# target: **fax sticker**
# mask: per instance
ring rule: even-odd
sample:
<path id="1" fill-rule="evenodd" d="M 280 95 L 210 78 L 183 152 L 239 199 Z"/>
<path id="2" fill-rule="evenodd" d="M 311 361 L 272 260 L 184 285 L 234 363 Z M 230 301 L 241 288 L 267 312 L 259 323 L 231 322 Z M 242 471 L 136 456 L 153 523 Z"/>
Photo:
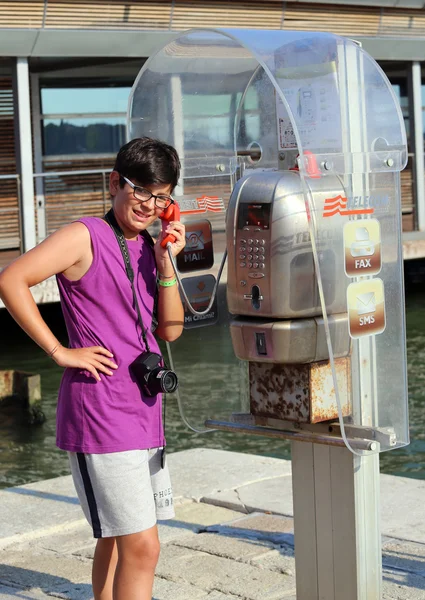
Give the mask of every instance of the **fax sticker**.
<path id="1" fill-rule="evenodd" d="M 382 279 L 376 278 L 368 280 L 350 284 L 347 289 L 347 305 L 348 311 L 349 333 L 352 338 L 356 338 L 379 334 L 385 330 L 386 322 L 384 285 Z"/>
<path id="2" fill-rule="evenodd" d="M 382 264 L 381 251 L 381 243 L 380 224 L 377 219 L 362 219 L 349 222 L 345 224 L 343 232 L 344 246 L 345 270 L 346 274 L 351 277 L 365 274 L 372 275 L 379 273 Z"/>

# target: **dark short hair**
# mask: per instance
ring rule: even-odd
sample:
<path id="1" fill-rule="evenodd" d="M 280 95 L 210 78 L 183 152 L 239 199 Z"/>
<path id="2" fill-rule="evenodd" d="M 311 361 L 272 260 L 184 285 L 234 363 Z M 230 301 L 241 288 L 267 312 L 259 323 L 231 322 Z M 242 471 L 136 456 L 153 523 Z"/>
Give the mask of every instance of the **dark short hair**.
<path id="1" fill-rule="evenodd" d="M 142 185 L 161 184 L 170 184 L 173 190 L 176 186 L 180 176 L 180 162 L 179 157 L 175 148 L 159 140 L 146 137 L 134 139 L 122 146 L 117 155 L 114 168 L 119 174 L 136 181 Z M 121 188 L 125 185 L 124 181 L 121 177 L 120 182 Z"/>

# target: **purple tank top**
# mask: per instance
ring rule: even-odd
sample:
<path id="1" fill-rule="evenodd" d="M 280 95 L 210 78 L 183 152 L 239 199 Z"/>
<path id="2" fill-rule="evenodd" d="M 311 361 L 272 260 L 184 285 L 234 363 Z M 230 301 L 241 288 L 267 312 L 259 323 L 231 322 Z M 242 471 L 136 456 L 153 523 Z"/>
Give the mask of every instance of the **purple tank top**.
<path id="1" fill-rule="evenodd" d="M 135 307 L 130 283 L 125 271 L 124 260 L 114 233 L 108 224 L 98 217 L 79 219 L 90 231 L 93 251 L 93 261 L 87 273 L 78 281 L 70 281 L 61 274 L 57 276 L 63 312 L 68 332 L 70 349 L 99 345 L 114 353 L 113 361 L 119 366 L 111 376 L 101 373 L 101 381 L 97 382 L 87 371 L 69 368 L 65 370 L 60 387 L 57 412 L 57 446 L 66 451 L 89 453 L 104 453 L 158 447 L 164 445 L 161 395 L 152 398 L 145 397 L 130 373 L 129 366 L 145 349 Z M 144 326 L 151 351 L 160 353 L 158 344 L 151 330 L 152 318 L 156 285 L 156 269 L 153 248 L 140 234 L 137 240 L 127 242 L 131 261 L 135 275 L 135 287 Z"/>

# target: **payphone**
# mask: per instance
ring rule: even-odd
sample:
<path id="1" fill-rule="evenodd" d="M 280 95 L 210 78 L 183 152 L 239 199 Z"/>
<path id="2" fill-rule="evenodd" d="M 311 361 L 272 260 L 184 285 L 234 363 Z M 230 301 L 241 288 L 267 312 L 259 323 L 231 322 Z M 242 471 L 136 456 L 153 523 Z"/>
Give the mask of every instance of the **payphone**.
<path id="1" fill-rule="evenodd" d="M 179 402 L 184 422 L 196 431 L 218 429 L 291 440 L 292 478 L 297 589 L 299 600 L 376 600 L 381 598 L 382 584 L 379 514 L 379 452 L 402 447 L 409 443 L 401 230 L 400 172 L 407 163 L 406 133 L 401 111 L 389 81 L 374 60 L 355 41 L 325 33 L 279 30 L 192 30 L 177 35 L 146 62 L 132 88 L 128 114 L 128 138 L 145 135 L 161 139 L 177 147 L 182 163 L 182 177 L 175 194 L 188 232 L 187 250 L 176 267 L 186 298 L 185 332 L 169 349 L 171 366 L 180 374 Z"/>
<path id="2" fill-rule="evenodd" d="M 314 263 L 299 170 L 269 172 L 252 172 L 237 182 L 229 202 L 226 227 L 228 256 L 227 297 L 228 309 L 234 317 L 229 325 L 235 355 L 248 363 L 250 414 L 256 417 L 266 417 L 299 423 L 314 423 L 338 419 L 338 409 L 332 389 L 332 379 Z M 347 324 L 345 280 L 335 278 L 341 263 L 342 230 L 330 227 L 318 243 L 322 274 L 323 287 L 336 365 L 343 416 L 348 416 L 351 410 L 350 369 L 349 355 L 351 347 Z M 315 178 L 310 180 L 311 192 L 318 201 L 343 194 L 341 179 L 334 178 Z"/>
<path id="3" fill-rule="evenodd" d="M 129 102 L 128 137 L 146 135 L 159 138 L 176 146 L 182 161 L 182 178 L 175 195 L 190 235 L 185 256 L 176 267 L 187 293 L 186 332 L 170 349 L 175 370 L 180 371 L 182 408 L 198 428 L 204 423 L 236 422 L 286 429 L 305 424 L 310 434 L 328 432 L 330 427 L 311 429 L 310 425 L 338 421 L 332 429 L 350 449 L 387 450 L 408 444 L 406 365 L 405 359 L 399 174 L 407 159 L 404 124 L 392 87 L 376 63 L 355 42 L 329 34 L 281 31 L 194 30 L 180 34 L 146 62 L 134 84 Z M 187 364 L 189 348 L 194 358 Z"/>

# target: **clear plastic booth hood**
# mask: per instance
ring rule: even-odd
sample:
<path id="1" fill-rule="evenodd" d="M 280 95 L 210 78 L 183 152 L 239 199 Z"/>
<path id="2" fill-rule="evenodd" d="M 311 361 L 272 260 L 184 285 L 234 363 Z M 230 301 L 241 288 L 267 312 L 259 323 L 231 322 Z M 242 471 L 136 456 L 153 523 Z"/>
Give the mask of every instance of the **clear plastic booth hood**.
<path id="1" fill-rule="evenodd" d="M 181 156 L 182 176 L 175 193 L 187 231 L 187 243 L 176 264 L 189 300 L 200 315 L 185 307 L 185 329 L 180 339 L 168 346 L 170 362 L 180 378 L 179 401 L 185 421 L 196 430 L 205 430 L 205 421 L 241 424 L 317 434 L 333 432 L 355 453 L 393 449 L 408 444 L 407 390 L 401 232 L 400 172 L 408 161 L 403 118 L 389 81 L 374 60 L 354 41 L 325 33 L 247 30 L 192 30 L 176 37 L 146 62 L 135 81 L 129 101 L 128 138 L 148 136 L 173 144 Z M 227 259 L 211 306 L 213 292 L 227 250 Z"/>

